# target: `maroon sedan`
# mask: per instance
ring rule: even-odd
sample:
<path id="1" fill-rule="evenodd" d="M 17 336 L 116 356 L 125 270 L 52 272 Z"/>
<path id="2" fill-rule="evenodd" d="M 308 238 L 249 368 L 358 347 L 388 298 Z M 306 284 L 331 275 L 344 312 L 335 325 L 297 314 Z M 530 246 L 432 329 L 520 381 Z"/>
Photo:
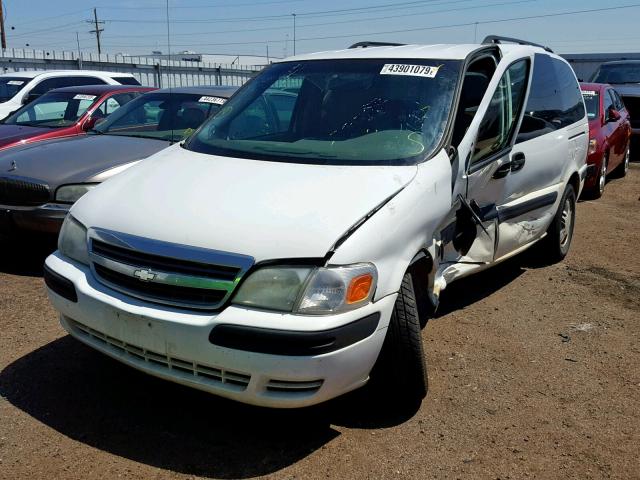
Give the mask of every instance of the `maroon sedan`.
<path id="1" fill-rule="evenodd" d="M 617 92 L 609 84 L 582 83 L 581 87 L 589 119 L 590 138 L 587 162 L 588 166 L 587 177 L 585 183 L 585 194 L 592 198 L 598 198 L 602 196 L 606 183 L 607 175 L 612 173 L 617 176 L 625 176 L 629 167 L 629 154 L 631 131 L 631 127 L 629 114 Z"/>
<path id="2" fill-rule="evenodd" d="M 108 85 L 91 85 L 61 88 L 53 90 L 24 106 L 12 114 L 0 123 L 0 150 L 27 143 L 56 138 L 76 136 L 84 134 L 88 131 L 100 120 L 131 100 L 153 88 L 134 86 Z"/>

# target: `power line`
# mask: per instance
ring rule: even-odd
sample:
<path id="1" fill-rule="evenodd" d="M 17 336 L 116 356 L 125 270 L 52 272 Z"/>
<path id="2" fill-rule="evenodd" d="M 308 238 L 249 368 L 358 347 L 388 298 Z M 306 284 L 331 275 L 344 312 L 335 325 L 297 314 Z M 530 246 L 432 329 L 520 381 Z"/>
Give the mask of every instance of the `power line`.
<path id="1" fill-rule="evenodd" d="M 300 16 L 305 17 L 337 16 L 346 15 L 356 15 L 366 11 L 395 9 L 399 7 L 412 8 L 409 6 L 430 3 L 442 0 L 415 0 L 413 1 L 397 3 L 376 5 L 347 9 L 317 11 L 311 12 L 295 13 Z M 232 22 L 261 21 L 269 21 L 280 20 L 290 17 L 290 13 L 285 14 L 271 15 L 265 15 L 249 17 L 220 17 L 208 19 L 174 19 L 172 23 L 209 23 Z M 114 23 L 164 23 L 164 21 L 159 19 L 155 20 L 129 19 L 107 19 L 106 21 Z"/>
<path id="2" fill-rule="evenodd" d="M 493 24 L 524 20 L 538 19 L 581 14 L 593 13 L 635 8 L 640 7 L 640 3 L 621 6 L 578 10 L 545 14 L 532 15 L 471 22 L 406 29 L 371 32 L 363 33 L 354 33 L 342 35 L 322 36 L 298 38 L 297 41 L 325 40 L 346 38 L 370 36 L 401 33 L 434 30 L 470 26 L 477 24 Z M 198 43 L 199 46 L 248 45 L 270 43 L 281 43 L 285 40 L 279 39 L 242 42 L 209 43 Z M 193 46 L 197 44 L 174 44 L 174 47 L 184 47 Z M 125 45 L 114 45 L 111 46 L 128 47 Z M 139 47 L 146 45 L 136 45 Z"/>
<path id="3" fill-rule="evenodd" d="M 386 15 L 382 17 L 372 17 L 364 19 L 354 19 L 338 21 L 306 24 L 297 23 L 297 28 L 305 28 L 321 26 L 344 24 L 346 23 L 350 24 L 358 22 L 364 22 L 389 19 L 394 18 L 413 17 L 441 13 L 445 13 L 464 10 L 487 8 L 498 6 L 513 5 L 523 3 L 528 3 L 538 1 L 536 0 L 517 0 L 511 1 L 482 5 L 443 9 L 439 10 L 431 10 L 423 12 L 393 15 Z M 174 33 L 173 36 L 216 35 L 220 34 L 249 32 L 275 30 L 283 30 L 289 27 L 286 25 L 275 27 L 264 27 L 245 29 L 224 30 L 201 32 L 179 33 Z M 163 36 L 162 32 L 157 34 L 131 35 L 119 35 L 118 38 L 146 38 L 152 36 Z M 470 0 L 454 0 L 445 3 L 462 3 Z"/>

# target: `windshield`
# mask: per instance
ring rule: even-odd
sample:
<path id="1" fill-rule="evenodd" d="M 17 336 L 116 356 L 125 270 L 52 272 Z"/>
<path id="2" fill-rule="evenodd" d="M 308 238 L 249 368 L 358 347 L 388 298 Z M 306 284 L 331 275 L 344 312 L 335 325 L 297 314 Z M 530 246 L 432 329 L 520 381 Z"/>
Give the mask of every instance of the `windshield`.
<path id="1" fill-rule="evenodd" d="M 75 124 L 96 100 L 97 96 L 95 95 L 62 92 L 60 93 L 51 93 L 44 95 L 27 105 L 23 107 L 6 119 L 3 123 L 14 125 L 31 126 L 53 128 L 61 128 L 71 126 Z"/>
<path id="2" fill-rule="evenodd" d="M 147 93 L 128 103 L 95 127 L 95 131 L 102 134 L 130 136 L 170 141 L 180 141 L 198 128 L 208 116 L 217 112 L 226 100 L 220 97 L 197 94 L 171 93 L 164 92 L 160 93 Z"/>
<path id="3" fill-rule="evenodd" d="M 267 68 L 236 94 L 217 116 L 208 121 L 184 146 L 188 149 L 203 153 L 264 160 L 308 163 L 345 164 L 405 164 L 416 163 L 431 153 L 442 138 L 451 109 L 460 67 L 459 61 L 427 60 L 356 60 L 325 60 L 278 63 Z"/>
<path id="4" fill-rule="evenodd" d="M 627 83 L 640 83 L 640 63 L 631 63 L 627 64 L 618 64 L 602 65 L 596 73 L 593 80 L 594 83 L 624 84 Z"/>
<path id="5" fill-rule="evenodd" d="M 2 76 L 4 77 L 0 77 L 0 103 L 5 102 L 9 100 L 15 96 L 17 92 L 21 90 L 31 79 L 22 77 L 6 77 Z"/>
<path id="6" fill-rule="evenodd" d="M 589 90 L 583 90 L 582 93 L 584 100 L 587 112 L 588 118 L 590 120 L 597 118 L 599 115 L 599 107 L 600 103 L 599 94 L 597 91 Z"/>

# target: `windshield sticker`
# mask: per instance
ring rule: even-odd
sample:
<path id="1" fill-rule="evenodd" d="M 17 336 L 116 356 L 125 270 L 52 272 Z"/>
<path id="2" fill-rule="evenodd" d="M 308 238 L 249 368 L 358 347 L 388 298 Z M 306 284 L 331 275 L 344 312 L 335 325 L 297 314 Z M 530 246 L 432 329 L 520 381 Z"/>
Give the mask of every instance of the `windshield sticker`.
<path id="1" fill-rule="evenodd" d="M 210 103 L 220 105 L 224 104 L 227 100 L 225 98 L 210 96 L 202 96 L 198 101 L 198 102 L 203 103 Z"/>
<path id="2" fill-rule="evenodd" d="M 12 80 L 7 82 L 8 85 L 22 85 L 26 82 L 19 80 Z"/>
<path id="3" fill-rule="evenodd" d="M 415 76 L 429 78 L 435 78 L 439 70 L 440 66 L 437 67 L 421 65 L 401 64 L 385 64 L 380 73 L 382 75 L 400 75 Z"/>
<path id="4" fill-rule="evenodd" d="M 597 93 L 596 91 L 588 90 L 583 90 L 582 93 L 585 96 L 593 96 L 597 95 Z"/>
<path id="5" fill-rule="evenodd" d="M 95 95 L 81 94 L 77 94 L 72 98 L 75 100 L 93 100 L 97 97 Z"/>

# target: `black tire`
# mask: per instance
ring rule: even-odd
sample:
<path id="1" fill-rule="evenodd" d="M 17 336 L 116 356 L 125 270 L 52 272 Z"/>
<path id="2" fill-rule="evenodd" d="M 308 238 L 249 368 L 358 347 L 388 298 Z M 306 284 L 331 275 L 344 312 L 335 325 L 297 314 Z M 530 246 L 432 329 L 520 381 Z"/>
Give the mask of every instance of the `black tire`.
<path id="1" fill-rule="evenodd" d="M 624 158 L 621 164 L 615 169 L 614 173 L 617 178 L 621 178 L 625 177 L 629 169 L 630 159 L 630 147 L 627 147 L 626 153 Z"/>
<path id="2" fill-rule="evenodd" d="M 557 211 L 547 231 L 547 236 L 540 243 L 539 253 L 546 264 L 550 264 L 557 263 L 563 260 L 566 256 L 570 248 L 575 224 L 576 197 L 574 189 L 572 185 L 568 185 L 565 190 L 562 197 Z M 570 223 L 566 222 L 570 219 Z"/>
<path id="3" fill-rule="evenodd" d="M 402 285 L 393 310 L 390 322 L 380 355 L 371 373 L 370 386 L 375 390 L 376 394 L 389 399 L 397 403 L 410 404 L 419 403 L 426 395 L 428 388 L 427 370 L 416 301 L 411 274 L 406 273 L 403 278 Z"/>
<path id="4" fill-rule="evenodd" d="M 601 162 L 600 168 L 598 170 L 598 175 L 594 186 L 588 189 L 585 189 L 585 196 L 589 199 L 595 200 L 601 198 L 604 192 L 606 184 L 606 177 L 607 179 L 606 171 L 608 167 L 608 156 L 606 153 Z"/>

